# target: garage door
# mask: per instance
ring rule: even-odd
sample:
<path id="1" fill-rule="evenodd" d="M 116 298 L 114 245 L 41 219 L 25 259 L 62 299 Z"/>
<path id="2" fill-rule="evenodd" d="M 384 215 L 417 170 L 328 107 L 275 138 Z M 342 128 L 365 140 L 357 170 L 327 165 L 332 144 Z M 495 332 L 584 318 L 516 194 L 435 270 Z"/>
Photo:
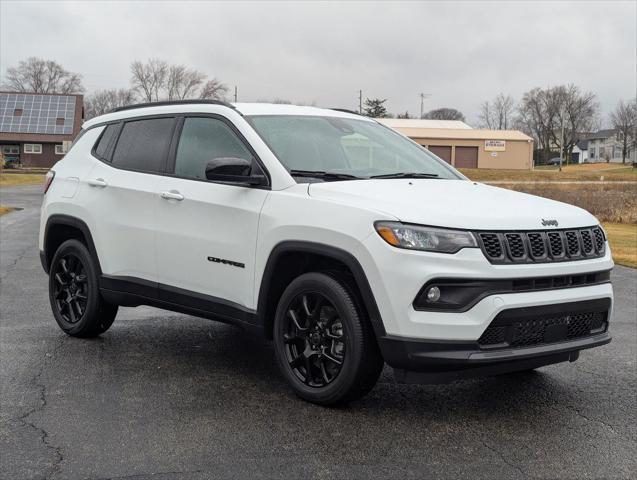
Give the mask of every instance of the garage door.
<path id="1" fill-rule="evenodd" d="M 444 160 L 451 165 L 451 158 L 452 146 L 434 146 L 432 145 L 428 147 L 430 151 L 440 158 Z"/>
<path id="2" fill-rule="evenodd" d="M 455 168 L 478 168 L 478 147 L 463 147 L 457 146 L 455 149 Z"/>

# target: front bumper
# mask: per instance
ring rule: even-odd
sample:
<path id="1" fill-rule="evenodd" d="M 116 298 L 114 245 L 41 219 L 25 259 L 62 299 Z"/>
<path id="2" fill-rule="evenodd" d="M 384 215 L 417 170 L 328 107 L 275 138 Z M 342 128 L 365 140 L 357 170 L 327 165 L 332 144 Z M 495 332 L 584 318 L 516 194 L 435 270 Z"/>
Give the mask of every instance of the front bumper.
<path id="1" fill-rule="evenodd" d="M 510 321 L 513 328 L 519 328 L 518 320 L 533 329 L 532 333 L 535 344 L 521 347 L 510 347 L 506 345 L 494 348 L 490 347 L 479 341 L 433 341 L 388 335 L 379 339 L 379 345 L 386 362 L 395 369 L 396 381 L 408 383 L 442 383 L 464 378 L 531 369 L 550 364 L 577 360 L 580 351 L 609 343 L 611 338 L 607 330 L 611 304 L 610 299 L 602 299 L 509 310 L 493 322 Z M 584 312 L 595 312 L 604 314 L 604 326 L 601 332 L 592 328 L 590 333 L 575 332 L 578 336 L 571 337 L 567 329 L 570 319 Z M 512 337 L 520 332 L 511 331 Z M 562 327 L 561 333 L 555 333 Z M 565 319 L 562 323 L 557 319 Z"/>

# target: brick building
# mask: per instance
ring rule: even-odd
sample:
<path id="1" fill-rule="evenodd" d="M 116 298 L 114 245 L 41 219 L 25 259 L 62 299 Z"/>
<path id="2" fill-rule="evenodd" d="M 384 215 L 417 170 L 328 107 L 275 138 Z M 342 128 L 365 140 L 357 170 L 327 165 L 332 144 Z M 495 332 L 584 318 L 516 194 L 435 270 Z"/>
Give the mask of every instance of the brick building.
<path id="1" fill-rule="evenodd" d="M 68 149 L 70 144 L 79 132 L 83 121 L 83 96 L 68 94 L 45 94 L 0 92 L 0 149 L 6 162 L 19 164 L 23 167 L 50 167 L 60 159 Z"/>

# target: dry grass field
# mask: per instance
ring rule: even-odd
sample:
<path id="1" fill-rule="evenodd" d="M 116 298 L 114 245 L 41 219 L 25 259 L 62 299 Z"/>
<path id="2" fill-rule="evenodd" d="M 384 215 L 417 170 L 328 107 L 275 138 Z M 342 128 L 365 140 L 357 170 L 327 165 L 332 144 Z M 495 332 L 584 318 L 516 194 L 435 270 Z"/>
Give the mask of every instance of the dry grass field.
<path id="1" fill-rule="evenodd" d="M 545 183 L 511 184 L 497 184 L 498 187 L 511 189 L 559 201 L 577 206 L 590 212 L 603 222 L 624 223 L 637 223 L 637 182 L 633 184 L 615 184 L 611 183 L 589 184 L 558 184 L 547 182 Z"/>
<path id="2" fill-rule="evenodd" d="M 44 184 L 44 175 L 40 173 L 4 173 L 0 173 L 0 186 L 30 185 L 37 184 Z"/>
<path id="3" fill-rule="evenodd" d="M 602 164 L 585 164 L 564 166 L 562 172 L 558 171 L 557 167 L 538 167 L 533 170 L 501 170 L 479 169 L 460 169 L 460 171 L 472 180 L 483 182 L 498 181 L 498 182 L 507 181 L 546 182 L 565 181 L 598 181 L 602 180 L 607 182 L 620 181 L 637 181 L 637 169 L 629 165 L 600 163 Z"/>
<path id="4" fill-rule="evenodd" d="M 637 224 L 628 224 L 604 223 L 603 225 L 608 235 L 609 240 L 615 263 L 621 264 L 630 267 L 637 268 Z"/>

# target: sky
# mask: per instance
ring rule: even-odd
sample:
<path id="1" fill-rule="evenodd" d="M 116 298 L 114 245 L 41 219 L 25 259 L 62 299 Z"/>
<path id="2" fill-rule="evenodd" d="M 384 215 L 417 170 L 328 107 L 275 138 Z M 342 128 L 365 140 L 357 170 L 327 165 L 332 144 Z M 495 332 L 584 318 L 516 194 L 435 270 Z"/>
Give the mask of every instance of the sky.
<path id="1" fill-rule="evenodd" d="M 85 1 L 81 2 L 0 0 L 0 74 L 30 55 L 58 61 L 68 70 L 80 73 L 88 93 L 100 89 L 129 87 L 131 61 L 156 57 L 195 68 L 228 84 L 230 94 L 237 85 L 239 102 L 280 99 L 326 107 L 357 109 L 359 89 L 365 98 L 386 98 L 388 111 L 420 114 L 420 93 L 426 93 L 425 110 L 443 107 L 457 108 L 464 113 L 469 123 L 476 123 L 480 104 L 502 92 L 518 99 L 531 88 L 573 83 L 597 95 L 603 121 L 620 99 L 629 100 L 637 96 L 637 0 L 560 2 L 547 1 L 341 2 Z"/>

